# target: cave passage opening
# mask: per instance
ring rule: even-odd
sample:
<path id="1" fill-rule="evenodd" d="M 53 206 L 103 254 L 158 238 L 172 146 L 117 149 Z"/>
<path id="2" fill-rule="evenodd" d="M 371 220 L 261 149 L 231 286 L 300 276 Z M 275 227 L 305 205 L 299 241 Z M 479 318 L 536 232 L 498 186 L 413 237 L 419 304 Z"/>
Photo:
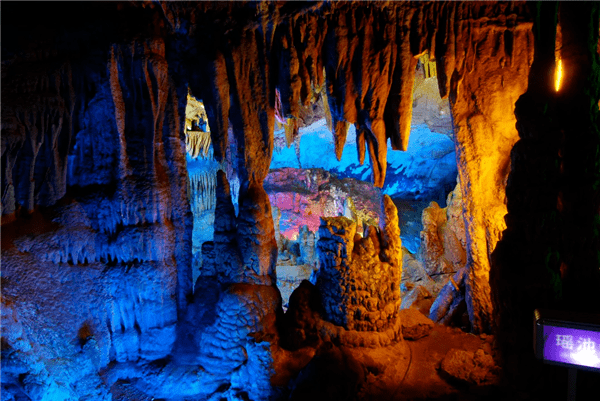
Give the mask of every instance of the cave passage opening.
<path id="1" fill-rule="evenodd" d="M 314 274 L 318 268 L 316 247 L 320 217 L 346 216 L 357 223 L 357 233 L 363 236 L 365 227 L 380 224 L 382 195 L 390 195 L 398 210 L 401 239 L 411 266 L 425 263 L 420 253 L 424 228 L 429 230 L 429 214 L 423 211 L 430 206 L 440 216 L 447 211 L 447 202 L 456 197 L 457 169 L 452 118 L 448 99 L 441 99 L 438 88 L 436 63 L 427 51 L 419 56 L 414 72 L 411 134 L 407 151 L 392 151 L 391 140 L 387 141 L 388 152 L 386 180 L 382 189 L 373 186 L 370 156 L 360 162 L 356 146 L 357 135 L 355 125 L 349 125 L 346 142 L 340 161 L 333 157 L 335 147 L 330 112 L 325 87 L 314 88 L 308 105 L 299 104 L 299 117 L 286 119 L 281 111 L 280 94 L 276 90 L 274 149 L 269 173 L 264 183 L 272 208 L 278 252 L 277 267 L 277 283 L 282 295 L 285 308 L 292 292 L 304 279 L 314 281 Z M 193 283 L 201 276 L 213 276 L 217 274 L 214 263 L 202 261 L 214 258 L 213 244 L 216 198 L 216 178 L 218 169 L 225 171 L 231 186 L 233 204 L 238 214 L 239 181 L 236 172 L 236 143 L 231 127 L 228 134 L 229 146 L 222 164 L 215 160 L 207 114 L 202 100 L 194 97 L 190 92 L 187 97 L 185 131 L 190 204 L 194 218 L 192 257 Z M 431 271 L 432 275 L 441 275 L 430 290 L 434 299 L 442 285 L 455 270 L 447 268 L 443 271 Z M 416 274 L 410 270 L 405 279 L 413 281 Z M 454 210 L 462 206 L 455 201 Z"/>

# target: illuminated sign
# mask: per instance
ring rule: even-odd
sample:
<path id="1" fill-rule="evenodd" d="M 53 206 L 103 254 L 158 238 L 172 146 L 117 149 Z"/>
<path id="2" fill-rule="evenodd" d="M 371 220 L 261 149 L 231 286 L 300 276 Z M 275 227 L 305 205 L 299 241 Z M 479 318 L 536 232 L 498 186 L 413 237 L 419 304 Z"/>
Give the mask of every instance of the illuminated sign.
<path id="1" fill-rule="evenodd" d="M 576 314 L 544 310 L 535 310 L 534 315 L 534 348 L 537 357 L 547 363 L 562 365 L 569 367 L 575 367 L 588 370 L 600 371 L 600 315 Z"/>

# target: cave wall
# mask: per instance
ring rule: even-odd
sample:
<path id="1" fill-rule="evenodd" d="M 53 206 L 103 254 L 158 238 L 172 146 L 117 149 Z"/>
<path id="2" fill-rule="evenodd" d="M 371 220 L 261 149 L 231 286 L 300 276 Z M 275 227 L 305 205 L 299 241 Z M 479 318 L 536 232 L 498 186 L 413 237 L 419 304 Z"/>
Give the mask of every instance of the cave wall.
<path id="1" fill-rule="evenodd" d="M 438 80 L 448 86 L 454 124 L 458 168 L 464 205 L 463 206 L 467 239 L 466 247 L 468 275 L 467 280 L 467 305 L 473 332 L 491 331 L 492 307 L 489 283 L 490 257 L 505 226 L 503 218 L 506 213 L 505 184 L 510 168 L 510 151 L 518 138 L 513 110 L 516 100 L 527 88 L 527 78 L 533 54 L 531 24 L 518 21 L 517 14 L 500 14 L 497 18 L 481 20 L 477 16 L 477 12 L 488 15 L 487 11 L 457 7 L 455 18 L 461 21 L 457 26 L 448 28 L 446 51 L 438 70 L 446 69 L 446 77 Z"/>
<path id="2" fill-rule="evenodd" d="M 57 124 L 51 128 L 46 117 L 25 132 L 25 123 L 12 124 L 10 146 L 4 147 L 3 214 L 10 216 L 17 207 L 32 211 L 35 205 L 53 205 L 66 191 L 67 152 L 87 154 L 87 158 L 72 156 L 72 185 L 97 181 L 99 185 L 117 185 L 117 196 L 143 196 L 138 202 L 153 203 L 158 190 L 154 175 L 160 176 L 164 167 L 151 161 L 155 155 L 150 142 L 165 120 L 163 114 L 167 94 L 165 69 L 171 71 L 177 85 L 178 99 L 185 100 L 184 84 L 206 105 L 216 161 L 221 161 L 227 154 L 229 121 L 239 150 L 236 165 L 240 179 L 240 214 L 237 221 L 240 245 L 251 252 L 242 259 L 259 277 L 273 276 L 274 248 L 271 214 L 252 210 L 255 203 L 270 208 L 262 186 L 272 154 L 275 87 L 280 88 L 283 112 L 294 118 L 300 101 L 307 101 L 313 87 L 325 84 L 338 154 L 340 158 L 349 124 L 356 124 L 359 160 L 368 148 L 376 186 L 384 185 L 388 137 L 396 150 L 407 148 L 412 107 L 411 98 L 417 56 L 429 49 L 432 56 L 439 59 L 438 78 L 441 94 L 451 98 L 457 135 L 458 161 L 466 205 L 471 292 L 470 313 L 475 330 L 489 330 L 490 305 L 487 281 L 488 257 L 502 228 L 499 217 L 503 212 L 503 179 L 508 168 L 506 155 L 516 137 L 509 106 L 525 87 L 523 79 L 530 61 L 530 28 L 527 9 L 520 3 L 463 4 L 459 3 L 410 3 L 388 7 L 384 4 L 339 3 L 301 3 L 278 7 L 269 2 L 240 7 L 230 4 L 138 3 L 96 6 L 101 14 L 116 6 L 119 12 L 109 20 L 117 29 L 112 33 L 98 21 L 96 28 L 105 34 L 104 43 L 92 43 L 94 61 L 104 60 L 107 70 L 95 66 L 94 76 L 106 76 L 96 89 L 104 95 L 79 100 L 93 120 L 112 108 L 96 106 L 103 99 L 114 103 L 113 126 L 97 135 L 91 135 L 99 124 L 90 123 L 82 133 L 68 134 L 80 126 L 65 120 L 64 134 L 58 135 Z M 77 75 L 79 96 L 91 96 L 85 55 L 70 48 L 58 56 L 68 70 L 75 52 L 81 70 Z M 29 144 L 38 131 L 55 138 L 44 142 L 41 158 Z M 139 12 L 153 27 L 126 26 L 124 19 Z M 267 248 L 244 242 L 258 220 L 261 226 L 258 243 L 270 244 Z M 57 100 L 64 102 L 64 89 L 74 89 L 65 82 L 52 78 Z M 131 173 L 136 177 L 130 189 L 113 179 Z M 224 35 L 216 34 L 214 21 L 233 27 Z M 182 304 L 189 273 L 180 273 Z M 119 32 L 137 38 L 127 43 L 117 39 Z M 91 45 L 84 35 L 75 46 Z M 90 180 L 84 180 L 86 167 L 94 172 Z M 9 105 L 5 112 L 7 122 L 14 113 Z M 486 100 L 489 87 L 495 88 L 493 98 Z M 136 133 L 146 123 L 145 138 Z M 182 111 L 178 109 L 177 126 L 181 127 Z M 160 209 L 164 220 L 168 207 Z M 253 16 L 241 18 L 244 10 Z M 163 53 L 171 51 L 172 60 Z"/>
<path id="3" fill-rule="evenodd" d="M 187 195 L 187 177 L 183 131 L 187 84 L 179 79 L 177 63 L 169 62 L 173 54 L 160 14 L 141 9 L 136 19 L 118 3 L 102 5 L 72 4 L 70 12 L 92 15 L 84 20 L 71 20 L 65 9 L 55 4 L 37 4 L 35 11 L 18 4 L 2 8 L 14 18 L 2 28 L 11 32 L 2 49 L 2 208 L 3 212 L 2 263 L 3 350 L 12 356 L 3 366 L 3 384 L 14 385 L 32 399 L 71 399 L 85 396 L 105 400 L 109 395 L 97 372 L 109 363 L 159 359 L 171 354 L 177 335 L 177 324 L 192 292 L 190 269 L 192 220 Z"/>
<path id="4" fill-rule="evenodd" d="M 539 382 L 540 374 L 545 373 L 550 379 L 545 382 L 548 389 L 562 377 L 562 371 L 541 365 L 530 352 L 532 331 L 531 312 L 536 308 L 560 309 L 593 313 L 600 313 L 600 305 L 595 295 L 600 284 L 599 191 L 600 160 L 598 150 L 600 145 L 598 100 L 600 96 L 599 61 L 600 54 L 599 39 L 600 9 L 597 4 L 574 5 L 566 3 L 545 3 L 531 8 L 534 15 L 535 57 L 529 74 L 527 91 L 516 101 L 515 110 L 519 139 L 511 151 L 511 170 L 506 188 L 508 212 L 505 218 L 507 227 L 493 255 L 490 279 L 496 316 L 494 324 L 503 353 L 508 378 L 516 387 L 525 388 Z M 555 89 L 555 71 L 557 21 L 563 37 L 558 52 L 564 67 L 564 76 L 559 91 Z"/>
<path id="5" fill-rule="evenodd" d="M 3 305 L 13 318 L 8 344 L 39 367 L 39 355 L 26 344 L 48 349 L 54 340 L 29 333 L 41 320 L 18 318 L 29 270 L 44 275 L 72 282 L 74 287 L 56 286 L 51 295 L 55 300 L 81 293 L 81 304 L 90 305 L 91 323 L 79 311 L 66 330 L 74 339 L 82 326 L 95 335 L 101 362 L 87 371 L 96 380 L 94 370 L 113 360 L 154 359 L 171 353 L 178 321 L 177 335 L 193 338 L 197 347 L 232 330 L 236 334 L 224 341 L 208 342 L 202 357 L 211 375 L 225 378 L 242 365 L 247 354 L 258 372 L 269 375 L 269 353 L 277 354 L 273 319 L 279 308 L 275 281 L 276 243 L 270 202 L 263 185 L 272 157 L 276 88 L 280 94 L 283 117 L 298 118 L 298 102 L 307 102 L 314 91 L 324 86 L 339 160 L 350 123 L 356 125 L 358 159 L 363 160 L 368 149 L 374 185 L 384 186 L 388 138 L 394 149 L 406 149 L 410 129 L 414 72 L 418 56 L 427 51 L 436 60 L 440 94 L 450 97 L 465 218 L 467 262 L 466 295 L 473 332 L 489 331 L 492 325 L 492 297 L 489 283 L 490 257 L 504 227 L 502 216 L 506 213 L 504 183 L 512 165 L 508 154 L 518 138 L 512 105 L 532 82 L 527 81 L 534 50 L 531 9 L 520 2 L 457 3 L 267 2 L 244 3 L 126 2 L 39 5 L 32 9 L 14 2 L 4 9 L 3 31 L 12 32 L 2 44 L 2 211 Z M 201 292 L 192 293 L 191 256 L 192 215 L 189 204 L 184 129 L 187 91 L 205 103 L 215 161 L 232 160 L 239 182 L 239 211 L 236 215 L 231 196 L 231 174 L 217 173 L 214 252 L 222 258 L 215 278 L 224 291 L 215 295 L 217 320 L 209 323 L 202 321 Z M 596 242 L 579 245 L 573 241 L 581 230 L 592 238 L 597 222 L 597 180 L 593 152 L 597 143 L 597 112 L 580 115 L 590 136 L 580 144 L 569 140 L 568 116 L 562 120 L 565 157 L 561 201 L 566 266 L 573 272 L 566 285 L 571 294 L 595 272 L 592 261 Z M 597 24 L 584 36 L 566 28 L 564 38 L 576 50 L 565 56 L 566 69 L 587 65 L 581 76 L 597 74 L 597 54 L 589 55 L 575 45 L 597 40 Z M 597 85 L 591 84 L 585 98 L 576 97 L 585 85 L 579 82 L 565 88 L 560 106 L 575 113 L 578 105 L 597 105 Z M 230 303 L 240 306 L 240 313 L 261 313 L 251 325 L 256 339 L 247 339 L 248 322 L 237 320 L 227 308 Z M 44 392 L 60 381 L 42 379 L 57 372 L 37 371 Z M 505 290 L 498 285 L 496 310 L 502 310 Z M 157 320 L 139 321 L 136 316 L 149 316 L 160 309 Z M 48 317 L 59 311 L 59 304 L 48 302 Z M 268 387 L 268 379 L 255 389 L 254 398 Z M 221 383 L 218 379 L 202 391 L 214 391 Z M 574 222 L 591 220 L 596 223 L 583 227 Z M 68 343 L 58 356 L 74 351 Z M 579 186 L 581 171 L 589 171 Z M 101 295 L 88 295 L 91 286 Z M 220 369 L 222 361 L 236 361 Z M 87 18 L 72 19 L 73 12 Z M 240 388 L 251 385 L 240 379 Z M 592 153 L 579 159 L 580 151 Z"/>

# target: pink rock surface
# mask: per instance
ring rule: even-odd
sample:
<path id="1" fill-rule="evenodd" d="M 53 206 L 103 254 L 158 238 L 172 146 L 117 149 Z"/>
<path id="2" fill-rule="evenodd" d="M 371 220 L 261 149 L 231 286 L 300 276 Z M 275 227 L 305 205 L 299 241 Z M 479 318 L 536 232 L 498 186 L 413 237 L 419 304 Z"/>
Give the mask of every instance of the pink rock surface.
<path id="1" fill-rule="evenodd" d="M 293 239 L 298 234 L 300 226 L 307 225 L 311 231 L 316 232 L 320 224 L 320 217 L 334 217 L 351 213 L 347 206 L 345 208 L 347 198 L 351 197 L 354 204 L 355 213 L 361 221 L 377 224 L 381 201 L 381 194 L 379 189 L 374 188 L 372 184 L 351 178 L 339 179 L 328 172 L 320 169 L 304 169 L 284 168 L 271 171 L 265 180 L 264 185 L 272 206 L 276 207 L 281 211 L 280 226 L 280 234 L 289 239 Z M 362 223 L 358 228 L 358 232 L 362 232 Z"/>

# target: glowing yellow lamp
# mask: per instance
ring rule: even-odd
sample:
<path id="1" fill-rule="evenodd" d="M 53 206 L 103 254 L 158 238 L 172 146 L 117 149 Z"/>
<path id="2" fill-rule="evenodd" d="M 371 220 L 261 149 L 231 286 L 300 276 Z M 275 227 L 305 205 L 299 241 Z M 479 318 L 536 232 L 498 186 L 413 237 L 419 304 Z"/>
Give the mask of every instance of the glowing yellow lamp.
<path id="1" fill-rule="evenodd" d="M 555 90 L 558 92 L 560 89 L 562 81 L 563 74 L 563 70 L 562 61 L 559 57 L 556 61 L 555 78 Z"/>

